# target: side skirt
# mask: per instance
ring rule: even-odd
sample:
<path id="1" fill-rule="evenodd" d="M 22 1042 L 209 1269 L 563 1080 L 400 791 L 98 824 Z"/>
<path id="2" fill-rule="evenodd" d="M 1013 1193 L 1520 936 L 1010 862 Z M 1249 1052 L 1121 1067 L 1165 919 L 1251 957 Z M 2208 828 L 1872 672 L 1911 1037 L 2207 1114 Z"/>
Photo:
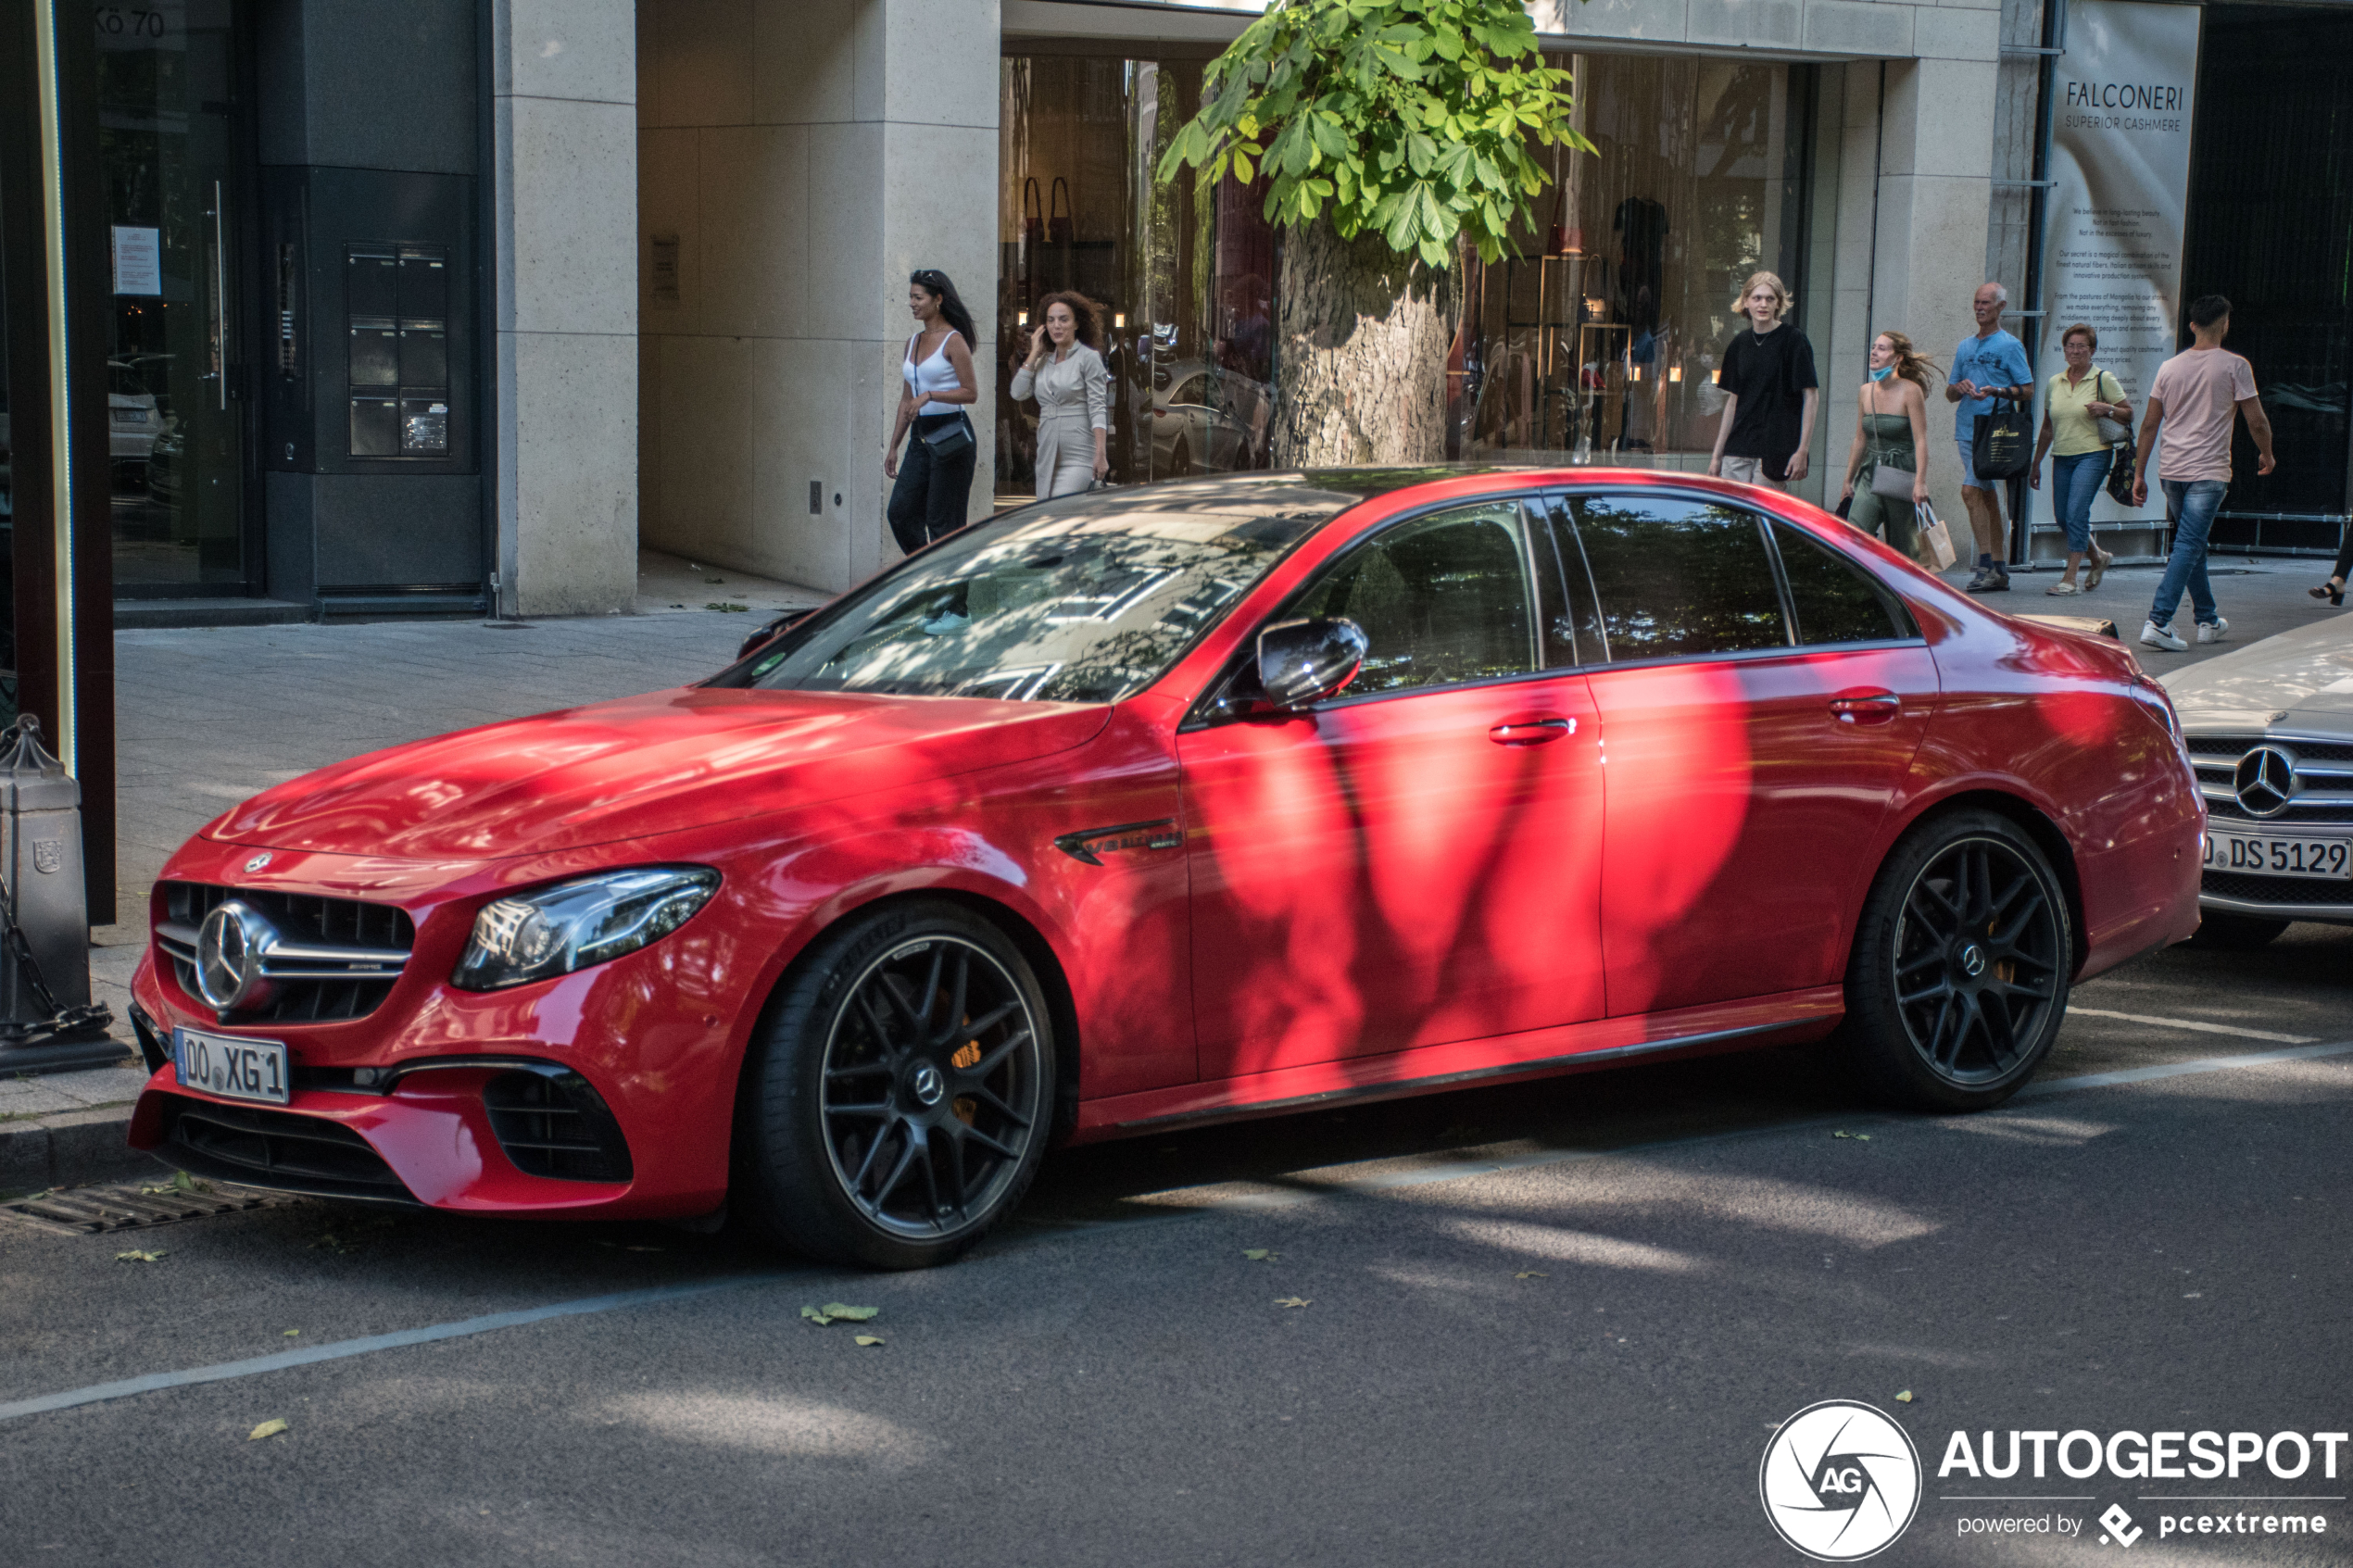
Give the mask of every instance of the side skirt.
<path id="1" fill-rule="evenodd" d="M 1374 1058 L 1347 1059 L 1082 1102 L 1071 1142 L 1091 1141 L 1509 1080 L 1546 1076 L 1681 1054 L 1704 1054 L 1799 1040 L 1827 1033 L 1843 1013 L 1843 986 L 1827 986 L 1639 1017 L 1601 1020 L 1502 1036 L 1420 1047 Z"/>

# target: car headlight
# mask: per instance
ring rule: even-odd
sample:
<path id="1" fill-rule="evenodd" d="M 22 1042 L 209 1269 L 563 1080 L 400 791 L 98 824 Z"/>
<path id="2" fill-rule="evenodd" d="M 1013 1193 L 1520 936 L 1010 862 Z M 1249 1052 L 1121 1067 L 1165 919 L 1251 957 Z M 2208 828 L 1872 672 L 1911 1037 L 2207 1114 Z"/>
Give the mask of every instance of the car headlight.
<path id="1" fill-rule="evenodd" d="M 461 990 L 484 991 L 526 984 L 598 964 L 649 945 L 680 926 L 707 902 L 722 882 L 719 872 L 707 867 L 682 866 L 635 869 L 570 881 L 531 893 L 497 899 L 479 911 L 468 947 L 452 975 L 451 984 Z"/>

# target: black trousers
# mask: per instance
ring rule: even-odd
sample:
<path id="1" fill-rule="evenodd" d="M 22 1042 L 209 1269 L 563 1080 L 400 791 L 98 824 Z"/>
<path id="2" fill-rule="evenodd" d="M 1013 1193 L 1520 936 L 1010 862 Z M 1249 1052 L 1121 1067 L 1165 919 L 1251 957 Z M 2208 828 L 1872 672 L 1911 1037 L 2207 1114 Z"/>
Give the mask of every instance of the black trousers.
<path id="1" fill-rule="evenodd" d="M 961 453 L 943 460 L 935 458 L 923 436 L 965 420 L 963 413 L 916 417 L 887 508 L 887 519 L 900 547 L 908 554 L 964 526 L 969 495 L 976 468 L 977 442 L 969 442 Z"/>

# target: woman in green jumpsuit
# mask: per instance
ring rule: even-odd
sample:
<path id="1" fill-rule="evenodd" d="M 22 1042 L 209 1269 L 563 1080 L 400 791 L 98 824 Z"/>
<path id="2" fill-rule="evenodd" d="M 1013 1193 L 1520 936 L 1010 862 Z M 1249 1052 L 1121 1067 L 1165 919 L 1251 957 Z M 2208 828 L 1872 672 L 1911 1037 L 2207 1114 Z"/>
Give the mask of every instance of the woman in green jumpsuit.
<path id="1" fill-rule="evenodd" d="M 1891 546 L 1910 557 L 1918 552 L 1916 504 L 1927 500 L 1925 396 L 1932 367 L 1914 351 L 1910 340 L 1901 332 L 1884 332 L 1874 339 L 1869 356 L 1870 376 L 1858 392 L 1856 431 L 1849 452 L 1844 496 L 1853 498 L 1847 521 L 1857 529 L 1884 537 Z M 1910 500 L 1878 494 L 1871 483 L 1874 472 L 1884 467 L 1911 474 Z"/>

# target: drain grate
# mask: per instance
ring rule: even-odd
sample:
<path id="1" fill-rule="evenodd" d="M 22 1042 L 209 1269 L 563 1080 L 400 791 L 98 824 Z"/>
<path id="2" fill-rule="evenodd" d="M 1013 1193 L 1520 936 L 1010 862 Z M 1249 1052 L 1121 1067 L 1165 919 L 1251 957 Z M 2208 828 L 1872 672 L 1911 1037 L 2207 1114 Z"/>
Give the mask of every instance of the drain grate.
<path id="1" fill-rule="evenodd" d="M 89 1235 L 148 1227 L 227 1213 L 300 1202 L 295 1196 L 207 1181 L 192 1181 L 182 1174 L 167 1183 L 107 1185 L 58 1189 L 31 1198 L 0 1205 L 0 1217 L 53 1234 Z"/>

